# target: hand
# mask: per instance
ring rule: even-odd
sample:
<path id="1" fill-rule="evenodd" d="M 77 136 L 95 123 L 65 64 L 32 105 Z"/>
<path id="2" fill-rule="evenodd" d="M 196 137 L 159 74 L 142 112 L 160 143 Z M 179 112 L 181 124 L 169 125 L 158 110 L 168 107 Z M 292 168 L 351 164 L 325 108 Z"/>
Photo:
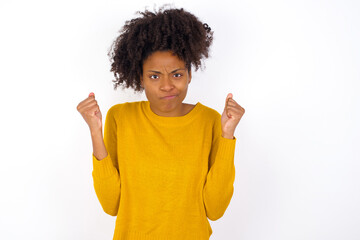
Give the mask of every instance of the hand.
<path id="1" fill-rule="evenodd" d="M 222 132 L 222 136 L 228 138 L 233 139 L 233 134 L 234 136 L 235 129 L 239 122 L 245 112 L 245 109 L 243 108 L 233 100 L 233 94 L 229 93 L 226 98 L 225 107 L 221 117 Z"/>
<path id="2" fill-rule="evenodd" d="M 78 104 L 77 109 L 80 113 L 88 125 L 90 129 L 91 132 L 95 132 L 98 131 L 102 132 L 102 115 L 99 107 L 96 100 L 95 101 L 95 97 L 94 93 L 90 93 L 89 96 Z"/>

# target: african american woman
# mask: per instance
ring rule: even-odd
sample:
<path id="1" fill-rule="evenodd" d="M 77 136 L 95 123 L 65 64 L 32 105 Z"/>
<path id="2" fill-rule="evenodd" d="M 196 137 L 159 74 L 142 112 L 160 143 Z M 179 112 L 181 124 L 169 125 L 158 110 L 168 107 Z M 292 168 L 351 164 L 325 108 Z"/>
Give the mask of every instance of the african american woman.
<path id="1" fill-rule="evenodd" d="M 107 112 L 104 125 L 104 137 L 102 129 L 102 115 L 93 92 L 76 107 L 87 123 L 91 133 L 93 148 L 92 156 L 94 189 L 104 212 L 116 218 L 113 240 L 208 240 L 213 232 L 208 220 L 215 221 L 223 216 L 233 195 L 235 175 L 234 156 L 236 139 L 234 135 L 235 129 L 245 111 L 233 98 L 231 92 L 225 97 L 223 114 L 198 102 L 194 105 L 183 103 L 192 79 L 191 69 L 198 70 L 201 65 L 201 60 L 208 57 L 209 48 L 213 39 L 213 32 L 207 24 L 200 21 L 197 17 L 183 9 L 167 9 L 161 8 L 156 12 L 139 12 L 142 16 L 126 22 L 112 46 L 109 56 L 112 61 L 111 70 L 114 74 L 114 88 L 121 85 L 139 92 L 145 91 L 148 101 L 126 102 L 113 105 Z"/>

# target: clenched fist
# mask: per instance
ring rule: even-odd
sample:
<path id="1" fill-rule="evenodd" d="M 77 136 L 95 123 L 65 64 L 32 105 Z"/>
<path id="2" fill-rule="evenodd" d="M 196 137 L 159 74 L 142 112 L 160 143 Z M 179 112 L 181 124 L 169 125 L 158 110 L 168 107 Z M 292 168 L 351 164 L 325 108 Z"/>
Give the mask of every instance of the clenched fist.
<path id="1" fill-rule="evenodd" d="M 78 104 L 77 109 L 80 113 L 88 125 L 90 129 L 91 132 L 98 132 L 98 131 L 102 132 L 102 115 L 99 107 L 96 100 L 95 101 L 95 97 L 94 93 L 90 93 L 89 96 Z"/>

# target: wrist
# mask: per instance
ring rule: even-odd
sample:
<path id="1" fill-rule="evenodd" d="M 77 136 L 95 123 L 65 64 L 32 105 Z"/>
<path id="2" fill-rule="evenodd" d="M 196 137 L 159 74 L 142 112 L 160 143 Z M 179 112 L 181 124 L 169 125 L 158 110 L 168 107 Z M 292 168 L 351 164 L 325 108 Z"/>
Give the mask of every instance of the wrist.
<path id="1" fill-rule="evenodd" d="M 234 138 L 233 134 L 228 134 L 224 133 L 223 132 L 222 137 L 230 139 L 234 139 Z"/>
<path id="2" fill-rule="evenodd" d="M 93 137 L 96 136 L 94 137 L 101 136 L 102 136 L 102 129 L 94 130 L 90 129 L 91 136 Z"/>

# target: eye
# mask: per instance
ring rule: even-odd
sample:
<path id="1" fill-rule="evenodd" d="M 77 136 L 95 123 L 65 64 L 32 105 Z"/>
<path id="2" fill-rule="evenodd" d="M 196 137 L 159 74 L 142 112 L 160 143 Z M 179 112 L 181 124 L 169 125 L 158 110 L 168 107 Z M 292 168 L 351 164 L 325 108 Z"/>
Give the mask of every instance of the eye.
<path id="1" fill-rule="evenodd" d="M 173 75 L 177 78 L 179 78 L 183 75 L 179 73 L 176 73 Z M 178 77 L 176 77 L 176 76 L 177 76 Z"/>
<path id="2" fill-rule="evenodd" d="M 157 79 L 158 77 L 158 75 L 150 75 L 150 78 L 153 79 Z M 152 78 L 155 76 L 157 78 Z"/>

